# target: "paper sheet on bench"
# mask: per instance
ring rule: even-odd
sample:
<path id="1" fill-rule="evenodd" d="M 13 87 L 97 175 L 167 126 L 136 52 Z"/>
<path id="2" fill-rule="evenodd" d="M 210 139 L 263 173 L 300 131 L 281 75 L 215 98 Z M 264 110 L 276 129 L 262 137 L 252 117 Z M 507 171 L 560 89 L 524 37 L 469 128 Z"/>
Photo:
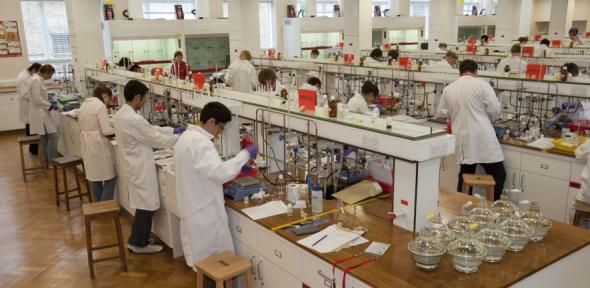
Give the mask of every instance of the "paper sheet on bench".
<path id="1" fill-rule="evenodd" d="M 253 220 L 257 220 L 277 215 L 287 213 L 287 206 L 281 201 L 272 201 L 261 205 L 242 209 L 243 212 Z"/>
<path id="2" fill-rule="evenodd" d="M 528 143 L 527 146 L 529 146 L 540 149 L 544 150 L 549 149 L 551 149 L 555 147 L 553 143 L 551 142 L 555 139 L 551 138 L 541 138 L 531 143 Z"/>
<path id="3" fill-rule="evenodd" d="M 358 239 L 361 235 L 351 232 L 345 231 L 338 229 L 336 225 L 331 225 L 323 230 L 303 239 L 299 240 L 297 243 L 301 245 L 314 250 L 320 253 L 327 253 L 332 252 L 343 246 Z M 314 246 L 312 245 L 326 235 L 328 236 Z M 353 243 L 357 245 L 363 243 Z M 367 242 L 359 241 L 365 243 Z"/>

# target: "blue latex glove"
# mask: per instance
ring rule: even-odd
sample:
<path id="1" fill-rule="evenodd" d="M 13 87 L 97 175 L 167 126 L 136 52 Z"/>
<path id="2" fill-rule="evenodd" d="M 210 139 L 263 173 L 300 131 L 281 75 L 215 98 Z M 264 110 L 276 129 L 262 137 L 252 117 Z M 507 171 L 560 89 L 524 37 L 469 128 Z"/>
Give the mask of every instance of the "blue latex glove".
<path id="1" fill-rule="evenodd" d="M 178 135 L 183 133 L 186 129 L 181 127 L 176 127 L 178 128 L 174 128 L 174 132 L 173 133 Z"/>
<path id="2" fill-rule="evenodd" d="M 256 156 L 258 152 L 258 146 L 256 144 L 252 144 L 248 146 L 243 150 L 245 150 L 249 153 L 251 158 L 257 157 Z"/>
<path id="3" fill-rule="evenodd" d="M 49 108 L 49 111 L 54 110 L 59 110 L 59 106 L 57 104 L 53 103 L 52 103 Z"/>

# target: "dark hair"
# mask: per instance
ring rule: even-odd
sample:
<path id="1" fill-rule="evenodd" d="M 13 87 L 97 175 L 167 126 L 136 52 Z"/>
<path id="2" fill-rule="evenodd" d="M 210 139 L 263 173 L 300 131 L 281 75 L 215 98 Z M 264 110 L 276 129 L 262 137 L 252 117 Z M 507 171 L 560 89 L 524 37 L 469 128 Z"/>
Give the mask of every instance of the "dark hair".
<path id="1" fill-rule="evenodd" d="M 579 34 L 579 31 L 577 27 L 571 27 L 568 32 L 569 35 L 576 36 Z"/>
<path id="2" fill-rule="evenodd" d="M 525 43 L 529 41 L 528 37 L 519 37 L 518 40 L 519 43 L 523 43 L 523 42 Z"/>
<path id="3" fill-rule="evenodd" d="M 478 69 L 478 63 L 471 59 L 464 59 L 459 65 L 459 70 L 460 74 L 462 74 L 467 72 L 476 73 Z"/>
<path id="4" fill-rule="evenodd" d="M 511 49 L 511 53 L 519 53 L 521 52 L 521 48 L 520 44 L 516 44 L 512 45 Z"/>
<path id="5" fill-rule="evenodd" d="M 484 36 L 483 34 L 480 38 L 480 40 L 486 41 L 487 42 L 489 38 L 488 36 L 484 34 Z"/>
<path id="6" fill-rule="evenodd" d="M 34 63 L 30 65 L 27 69 L 30 73 L 31 72 L 35 71 L 35 72 L 39 71 L 42 66 L 40 63 Z"/>
<path id="7" fill-rule="evenodd" d="M 119 59 L 118 66 L 123 67 L 125 67 L 125 69 L 130 69 L 128 68 L 132 65 L 132 61 L 127 57 L 123 57 Z"/>
<path id="8" fill-rule="evenodd" d="M 550 46 L 550 41 L 546 38 L 545 38 L 541 40 L 540 43 L 540 44 Z"/>
<path id="9" fill-rule="evenodd" d="M 48 64 L 44 64 L 46 65 L 42 65 L 39 70 L 39 73 L 43 74 L 48 73 L 52 74 L 55 73 L 55 69 L 52 65 Z"/>
<path id="10" fill-rule="evenodd" d="M 183 56 L 183 52 L 179 50 L 177 50 L 174 54 L 174 58 L 176 58 L 178 56 Z"/>
<path id="11" fill-rule="evenodd" d="M 258 75 L 258 79 L 260 84 L 265 84 L 267 80 L 268 81 L 275 81 L 277 78 L 276 74 L 273 69 L 267 68 L 265 68 L 261 70 Z"/>
<path id="12" fill-rule="evenodd" d="M 372 58 L 376 59 L 377 58 L 381 58 L 383 57 L 383 53 L 381 49 L 377 48 L 376 48 L 371 51 L 369 56 Z"/>
<path id="13" fill-rule="evenodd" d="M 318 49 L 317 48 L 313 48 L 315 49 L 312 49 L 310 54 L 313 55 L 318 55 L 318 57 L 320 53 Z"/>
<path id="14" fill-rule="evenodd" d="M 393 49 L 388 52 L 388 57 L 390 57 L 395 60 L 397 60 L 399 56 L 399 52 L 397 50 Z"/>
<path id="15" fill-rule="evenodd" d="M 379 95 L 379 88 L 374 84 L 370 81 L 365 81 L 361 89 L 362 94 L 365 94 L 372 93 L 374 97 L 378 97 Z"/>
<path id="16" fill-rule="evenodd" d="M 135 70 L 140 69 L 142 69 L 142 67 L 136 64 L 133 64 L 129 69 L 129 71 L 131 71 L 135 72 Z"/>
<path id="17" fill-rule="evenodd" d="M 125 85 L 124 90 L 124 95 L 125 99 L 127 102 L 131 102 L 134 98 L 136 95 L 140 95 L 141 98 L 145 97 L 145 95 L 149 90 L 149 88 L 145 85 L 139 81 L 135 80 L 131 80 Z"/>
<path id="18" fill-rule="evenodd" d="M 95 88 L 93 92 L 93 96 L 102 100 L 102 95 L 106 93 L 108 96 L 112 96 L 112 90 L 104 86 L 99 86 Z"/>
<path id="19" fill-rule="evenodd" d="M 565 67 L 567 67 L 567 71 L 574 76 L 578 76 L 579 74 L 579 69 L 577 65 L 578 64 L 572 63 L 571 62 L 569 63 L 564 64 Z"/>
<path id="20" fill-rule="evenodd" d="M 200 113 L 199 120 L 202 123 L 206 123 L 209 119 L 214 118 L 217 123 L 226 123 L 231 121 L 232 117 L 230 110 L 226 106 L 219 102 L 208 102 L 203 108 Z"/>
<path id="21" fill-rule="evenodd" d="M 318 84 L 319 84 L 321 88 L 321 80 L 319 78 L 315 77 L 312 77 L 308 79 L 307 83 L 310 85 L 314 86 Z"/>

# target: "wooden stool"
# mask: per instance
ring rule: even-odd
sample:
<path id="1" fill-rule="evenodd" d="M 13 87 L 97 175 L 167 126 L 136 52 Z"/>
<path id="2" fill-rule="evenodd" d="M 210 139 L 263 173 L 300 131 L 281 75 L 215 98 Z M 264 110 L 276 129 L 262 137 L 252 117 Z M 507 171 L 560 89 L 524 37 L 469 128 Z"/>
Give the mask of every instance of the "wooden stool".
<path id="1" fill-rule="evenodd" d="M 231 252 L 224 252 L 217 254 L 196 263 L 195 266 L 197 270 L 197 288 L 203 288 L 204 284 L 204 275 L 214 280 L 216 284 L 216 288 L 223 288 L 225 282 L 226 288 L 232 288 L 232 279 L 237 276 L 244 275 L 246 283 L 246 288 L 251 288 L 252 284 L 251 263 L 248 261 L 238 256 Z"/>
<path id="2" fill-rule="evenodd" d="M 123 264 L 123 270 L 127 272 L 126 256 L 122 236 L 120 220 L 120 209 L 115 199 L 106 201 L 84 204 L 82 206 L 83 213 L 85 221 L 88 261 L 91 278 L 95 278 L 94 271 L 94 263 L 120 258 Z M 117 243 L 107 244 L 92 247 L 92 242 L 91 221 L 99 219 L 104 219 L 106 218 L 110 218 L 114 220 L 117 237 Z M 115 247 L 118 246 L 119 254 L 115 256 L 96 259 L 93 258 L 93 251 Z"/>
<path id="3" fill-rule="evenodd" d="M 590 204 L 577 200 L 575 202 L 575 211 L 573 223 L 574 226 L 579 226 L 582 219 L 590 219 Z"/>
<path id="4" fill-rule="evenodd" d="M 494 201 L 494 190 L 496 183 L 493 177 L 489 175 L 464 174 L 462 174 L 463 180 L 462 190 L 461 192 L 469 194 L 469 187 L 486 187 L 487 192 L 486 195 L 487 200 L 491 202 Z"/>
<path id="5" fill-rule="evenodd" d="M 61 201 L 59 195 L 64 194 L 63 201 L 65 202 L 67 211 L 70 211 L 70 205 L 69 200 L 74 198 L 79 197 L 81 202 L 83 201 L 83 196 L 87 196 L 89 202 L 92 202 L 92 199 L 88 182 L 86 179 L 84 179 L 87 192 L 83 193 L 81 188 L 79 179 L 78 174 L 77 165 L 82 165 L 83 176 L 85 177 L 85 170 L 82 158 L 75 156 L 66 156 L 62 157 L 53 159 L 54 171 L 55 193 L 56 205 L 59 206 Z M 76 182 L 76 188 L 70 189 L 68 188 L 67 173 L 67 169 L 72 169 L 74 173 Z M 64 191 L 59 192 L 59 184 L 58 169 L 62 169 L 62 175 L 63 181 Z M 69 192 L 74 192 L 72 191 L 77 191 L 78 193 L 74 195 L 70 195 Z"/>
<path id="6" fill-rule="evenodd" d="M 21 169 L 24 182 L 28 182 L 26 176 L 32 174 L 38 170 L 42 170 L 45 174 L 47 176 L 46 166 L 44 162 L 44 149 L 42 144 L 41 146 L 41 139 L 39 135 L 30 136 L 18 137 L 17 141 L 19 142 L 20 153 Z M 25 163 L 23 151 L 23 147 L 27 145 L 31 145 L 36 143 L 40 148 L 38 152 L 40 165 L 39 167 L 27 168 Z"/>

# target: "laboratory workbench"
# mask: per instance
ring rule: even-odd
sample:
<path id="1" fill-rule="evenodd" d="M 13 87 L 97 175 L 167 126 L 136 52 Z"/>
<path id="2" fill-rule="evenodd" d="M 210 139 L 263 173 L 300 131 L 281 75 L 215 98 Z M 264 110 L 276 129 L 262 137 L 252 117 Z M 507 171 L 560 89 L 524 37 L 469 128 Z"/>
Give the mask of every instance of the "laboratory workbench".
<path id="1" fill-rule="evenodd" d="M 505 287 L 517 284 L 521 281 L 532 281 L 526 277 L 543 277 L 538 272 L 583 249 L 586 258 L 590 253 L 590 231 L 553 221 L 553 227 L 541 243 L 529 243 L 523 251 L 518 253 L 508 252 L 499 264 L 483 263 L 477 272 L 472 274 L 462 274 L 453 269 L 451 256 L 445 255 L 438 270 L 431 272 L 422 271 L 416 267 L 407 249 L 407 244 L 414 238 L 414 234 L 393 225 L 386 218 L 386 212 L 391 210 L 391 199 L 381 199 L 359 206 L 346 208 L 345 228 L 361 226 L 368 229 L 364 237 L 371 241 L 390 243 L 391 247 L 384 257 L 348 273 L 365 284 L 352 287 Z M 330 267 L 334 261 L 350 257 L 364 251 L 368 243 L 336 252 L 320 254 L 295 243 L 304 237 L 298 237 L 284 230 L 280 230 L 276 233 L 290 245 L 294 246 L 321 259 Z M 274 227 L 299 219 L 299 212 L 290 217 L 285 214 L 255 221 L 251 220 L 240 211 L 246 206 L 241 202 L 236 202 L 226 199 L 226 205 L 230 211 L 230 228 L 239 229 L 232 223 L 232 213 L 238 213 L 241 220 L 255 222 L 268 232 Z M 439 193 L 439 206 L 442 217 L 446 221 L 459 213 L 461 205 L 468 201 L 476 202 L 475 198 L 464 194 L 441 189 Z M 324 211 L 335 208 L 335 200 L 324 202 Z M 333 275 L 331 271 L 317 271 L 321 275 Z M 244 227 L 243 222 L 239 227 L 240 233 L 247 233 Z M 332 215 L 323 217 L 334 223 Z M 545 277 L 560 277 L 560 275 L 554 274 Z M 565 269 L 576 269 L 566 264 Z M 258 247 L 258 249 L 273 249 L 266 247 Z M 302 270 L 306 264 L 301 260 Z M 579 275 L 585 279 L 589 276 Z M 345 262 L 346 266 L 353 264 Z M 570 262 L 564 260 L 562 264 Z"/>
<path id="2" fill-rule="evenodd" d="M 556 148 L 546 149 L 541 149 L 527 145 L 526 143 L 519 141 L 513 139 L 505 140 L 500 139 L 499 142 L 503 145 L 508 145 L 521 148 L 528 149 L 534 151 L 552 154 L 569 157 L 575 158 L 575 153 L 573 152 L 562 150 Z"/>

